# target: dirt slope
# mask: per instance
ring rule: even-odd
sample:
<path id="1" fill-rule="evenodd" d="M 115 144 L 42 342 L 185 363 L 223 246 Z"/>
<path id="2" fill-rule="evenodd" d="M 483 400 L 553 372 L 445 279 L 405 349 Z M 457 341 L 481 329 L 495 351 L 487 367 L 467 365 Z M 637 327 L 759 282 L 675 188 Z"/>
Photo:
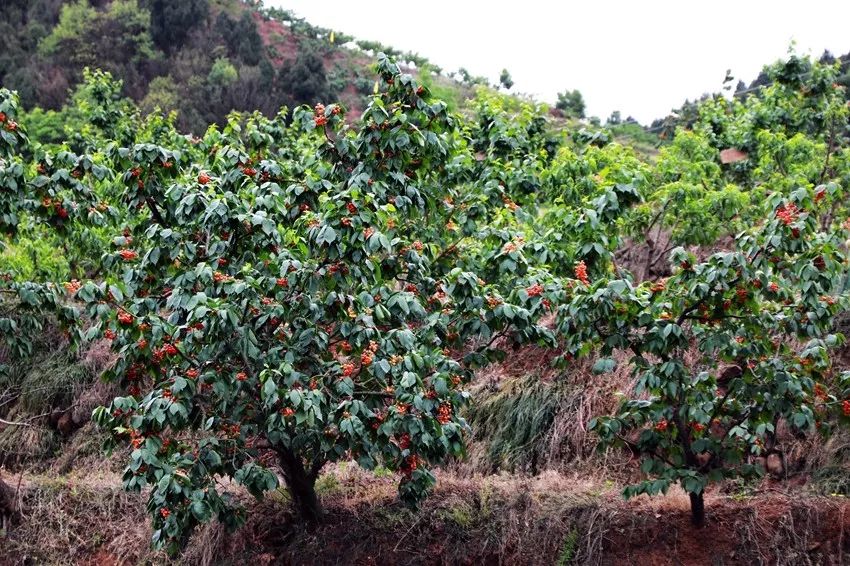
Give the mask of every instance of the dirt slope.
<path id="1" fill-rule="evenodd" d="M 229 534 L 214 523 L 195 534 L 179 564 L 496 564 L 705 565 L 800 564 L 836 565 L 850 562 L 850 504 L 841 498 L 792 495 L 772 489 L 756 497 L 713 495 L 708 496 L 709 524 L 702 530 L 689 526 L 687 498 L 680 492 L 661 498 L 623 502 L 614 484 L 596 484 L 550 472 L 529 479 L 506 475 L 466 478 L 443 474 L 436 492 L 418 512 L 403 508 L 394 497 L 395 478 L 371 475 L 349 465 L 333 468 L 319 480 L 327 517 L 325 524 L 311 531 L 293 522 L 285 492 L 278 492 L 258 503 L 242 495 L 250 509 L 249 520 L 237 533 Z M 140 564 L 169 562 L 164 555 L 151 552 L 146 544 L 150 533 L 143 512 L 142 496 L 121 491 L 119 477 L 110 471 L 85 475 L 23 476 L 19 495 L 27 512 L 0 543 L 0 565 L 38 564 Z M 18 478 L 6 473 L 7 482 L 15 486 Z"/>

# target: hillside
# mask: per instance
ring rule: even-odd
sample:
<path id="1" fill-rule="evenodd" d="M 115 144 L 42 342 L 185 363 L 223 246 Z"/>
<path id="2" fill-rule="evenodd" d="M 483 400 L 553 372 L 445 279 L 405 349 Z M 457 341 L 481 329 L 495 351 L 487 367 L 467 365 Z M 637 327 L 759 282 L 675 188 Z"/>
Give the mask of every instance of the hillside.
<path id="1" fill-rule="evenodd" d="M 794 54 L 765 68 L 766 83 L 745 98 L 708 97 L 697 104 L 687 128 L 676 128 L 661 145 L 634 123 L 599 127 L 468 77 L 444 78 L 424 58 L 312 26 L 288 14 L 230 0 L 58 2 L 11 3 L 0 82 L 0 121 L 0 564 L 789 564 L 844 564 L 850 549 L 846 498 L 850 493 L 850 283 L 850 112 L 840 66 Z"/>
<path id="2" fill-rule="evenodd" d="M 144 113 L 157 109 L 177 112 L 179 128 L 199 134 L 211 123 L 223 124 L 228 111 L 260 111 L 271 117 L 281 108 L 334 100 L 345 104 L 351 118 L 357 118 L 373 88 L 371 66 L 374 55 L 382 51 L 411 66 L 414 72 L 454 109 L 462 108 L 478 86 L 488 85 L 487 79 L 470 75 L 465 69 L 449 73 L 418 54 L 402 52 L 390 46 L 315 26 L 285 10 L 269 8 L 247 0 L 191 0 L 174 7 L 160 0 L 77 1 L 59 0 L 11 0 L 0 15 L 0 83 L 21 93 L 25 108 L 59 112 L 68 101 L 69 94 L 82 80 L 85 67 L 104 69 L 123 81 L 122 94 L 136 101 Z M 722 95 L 718 92 L 687 102 L 645 128 L 616 112 L 603 123 L 623 141 L 642 146 L 649 153 L 672 136 L 677 126 L 690 127 L 696 122 L 698 103 Z M 733 91 L 731 83 L 722 87 L 740 101 L 773 81 L 764 70 L 748 84 L 739 79 Z M 840 65 L 836 83 L 850 86 L 850 54 L 837 57 L 826 51 L 818 62 Z M 563 93 L 566 113 L 584 117 L 580 92 Z M 799 57 L 795 67 L 779 80 L 792 81 L 811 70 Z M 45 141 L 58 140 L 55 122 Z M 573 112 L 570 95 L 579 96 L 579 108 Z M 564 112 L 555 108 L 554 115 L 564 117 Z M 53 122 L 61 121 L 61 117 L 51 116 Z"/>
<path id="3" fill-rule="evenodd" d="M 588 366 L 563 374 L 552 370 L 538 349 L 516 352 L 512 360 L 479 373 L 473 387 L 482 409 L 469 416 L 477 432 L 470 446 L 470 458 L 438 472 L 438 487 L 419 510 L 410 510 L 397 500 L 395 475 L 387 470 L 371 473 L 345 462 L 325 470 L 316 486 L 328 519 L 318 530 L 304 527 L 292 512 L 290 495 L 282 487 L 257 502 L 238 484 L 228 483 L 226 489 L 244 502 L 250 514 L 247 524 L 232 533 L 216 522 L 195 533 L 178 562 L 149 547 L 151 532 L 144 510 L 145 495 L 122 491 L 121 471 L 129 451 L 125 448 L 106 458 L 99 449 L 104 437 L 87 421 L 90 408 L 115 394 L 115 390 L 93 380 L 105 361 L 102 343 L 83 353 L 68 372 L 57 375 L 67 385 L 77 373 L 70 406 L 42 429 L 0 428 L 0 439 L 6 466 L 1 472 L 23 513 L 5 528 L 3 566 L 30 563 L 108 565 L 131 564 L 339 564 L 341 555 L 350 564 L 635 564 L 663 565 L 686 564 L 842 564 L 848 548 L 847 433 L 825 444 L 790 441 L 787 473 L 755 482 L 733 483 L 710 491 L 707 500 L 711 519 L 710 534 L 689 524 L 688 498 L 677 488 L 664 498 L 623 500 L 620 492 L 637 465 L 618 452 L 594 453 L 594 438 L 574 424 L 610 405 L 610 391 L 625 385 L 629 377 L 621 373 L 603 380 L 590 374 Z M 540 431 L 524 430 L 523 392 L 543 383 L 537 395 L 537 409 L 552 412 Z M 34 378 L 55 372 L 55 354 L 43 353 L 22 371 Z M 493 431 L 508 421 L 517 445 Z M 503 457 L 522 447 L 524 451 L 513 464 Z M 585 386 L 591 379 L 598 383 L 592 390 Z"/>
<path id="4" fill-rule="evenodd" d="M 843 564 L 845 559 L 848 503 L 836 497 L 800 497 L 798 492 L 776 490 L 760 495 L 739 494 L 710 496 L 708 500 L 717 522 L 710 535 L 687 524 L 687 499 L 678 493 L 661 500 L 623 502 L 613 487 L 549 473 L 532 478 L 504 476 L 461 478 L 441 473 L 440 486 L 420 511 L 413 512 L 397 503 L 392 482 L 345 468 L 324 474 L 320 494 L 328 512 L 328 521 L 316 530 L 305 529 L 288 511 L 287 494 L 280 492 L 259 503 L 249 503 L 250 522 L 233 534 L 216 525 L 207 526 L 193 538 L 180 561 L 170 561 L 164 553 L 149 550 L 149 532 L 139 497 L 122 491 L 115 475 L 24 477 L 19 487 L 30 512 L 28 520 L 6 544 L 2 564 L 39 563 L 105 565 L 150 563 L 161 564 L 340 564 L 529 564 L 669 565 L 680 564 Z"/>
<path id="5" fill-rule="evenodd" d="M 282 107 L 336 100 L 343 102 L 355 118 L 375 85 L 370 68 L 375 54 L 382 50 L 426 69 L 428 60 L 368 41 L 357 41 L 339 32 L 316 27 L 282 10 L 260 8 L 240 0 L 192 0 L 178 4 L 159 0 L 120 0 L 105 2 L 40 0 L 36 2 L 15 0 L 6 4 L 0 18 L 0 84 L 20 92 L 26 109 L 60 110 L 68 101 L 68 95 L 82 80 L 85 67 L 107 71 L 123 81 L 122 94 L 138 103 L 142 111 L 149 112 L 158 107 L 167 112 L 176 110 L 180 129 L 200 134 L 212 123 L 223 124 L 228 111 L 260 111 L 271 117 Z M 468 87 L 437 75 L 434 80 L 444 85 L 447 100 L 461 101 Z"/>

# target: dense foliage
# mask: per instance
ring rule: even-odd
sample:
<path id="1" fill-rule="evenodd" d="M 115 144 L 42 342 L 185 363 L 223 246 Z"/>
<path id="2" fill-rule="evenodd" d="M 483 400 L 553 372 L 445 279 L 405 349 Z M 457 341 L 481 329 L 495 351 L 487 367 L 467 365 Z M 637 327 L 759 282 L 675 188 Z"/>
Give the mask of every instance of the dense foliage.
<path id="1" fill-rule="evenodd" d="M 624 494 L 659 493 L 678 483 L 691 495 L 695 523 L 703 522 L 703 494 L 709 482 L 764 473 L 758 458 L 783 452 L 776 433 L 781 424 L 801 435 L 823 433 L 850 418 L 850 378 L 834 371 L 829 352 L 844 339 L 832 330 L 834 316 L 848 306 L 845 290 L 847 111 L 835 66 L 813 63 L 801 74 L 795 58 L 770 68 L 777 81 L 746 101 L 706 100 L 692 129 L 681 131 L 652 163 L 598 131 L 553 129 L 546 106 L 479 88 L 469 119 L 453 113 L 426 88 L 381 54 L 373 94 L 359 119 L 348 119 L 340 104 L 304 106 L 271 117 L 234 113 L 199 137 L 180 133 L 173 116 L 138 111 L 108 74 L 88 71 L 50 144 L 29 143 L 14 93 L 0 91 L 0 227 L 6 235 L 0 260 L 4 339 L 22 356 L 48 314 L 56 314 L 77 340 L 107 340 L 118 359 L 107 375 L 124 393 L 94 413 L 97 424 L 133 448 L 124 478 L 127 489 L 148 487 L 155 543 L 177 551 L 196 525 L 216 517 L 232 527 L 243 517 L 237 502 L 216 481 L 230 476 L 257 496 L 277 487 L 278 468 L 304 520 L 321 519 L 314 483 L 326 463 L 345 460 L 398 471 L 400 496 L 414 505 L 433 486 L 434 467 L 463 452 L 469 426 L 462 417 L 472 370 L 506 357 L 511 346 L 532 343 L 555 349 L 566 367 L 578 356 L 593 356 L 598 374 L 628 362 L 636 380 L 615 411 L 590 423 L 606 446 L 622 446 L 640 458 L 645 481 L 627 487 Z M 234 77 L 229 58 L 221 57 L 210 77 L 221 89 Z M 65 249 L 65 263 L 55 261 L 44 241 Z"/>

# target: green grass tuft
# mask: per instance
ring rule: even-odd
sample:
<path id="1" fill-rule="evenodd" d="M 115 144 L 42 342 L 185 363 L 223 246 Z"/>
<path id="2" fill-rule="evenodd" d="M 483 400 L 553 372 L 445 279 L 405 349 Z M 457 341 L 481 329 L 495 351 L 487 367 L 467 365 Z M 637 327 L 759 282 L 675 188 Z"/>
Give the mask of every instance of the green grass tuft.
<path id="1" fill-rule="evenodd" d="M 475 440 L 486 444 L 486 462 L 491 471 L 506 469 L 510 471 L 528 469 L 535 473 L 538 469 L 538 462 L 543 459 L 546 449 L 547 437 L 559 408 L 564 391 L 557 384 L 542 382 L 535 375 L 502 383 L 498 391 L 490 392 L 483 390 L 479 393 L 477 402 L 471 407 L 467 415 L 474 432 Z"/>
<path id="2" fill-rule="evenodd" d="M 556 566 L 566 566 L 572 562 L 575 557 L 579 535 L 578 530 L 573 528 L 567 535 L 563 542 Z"/>

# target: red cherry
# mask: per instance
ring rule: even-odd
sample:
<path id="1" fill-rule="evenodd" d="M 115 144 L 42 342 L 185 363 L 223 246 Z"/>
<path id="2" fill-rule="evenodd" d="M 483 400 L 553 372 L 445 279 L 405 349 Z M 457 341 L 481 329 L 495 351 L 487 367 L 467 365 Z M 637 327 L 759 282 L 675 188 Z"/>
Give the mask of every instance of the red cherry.
<path id="1" fill-rule="evenodd" d="M 526 291 L 527 295 L 530 297 L 540 296 L 544 290 L 543 286 L 538 283 L 527 288 Z"/>

